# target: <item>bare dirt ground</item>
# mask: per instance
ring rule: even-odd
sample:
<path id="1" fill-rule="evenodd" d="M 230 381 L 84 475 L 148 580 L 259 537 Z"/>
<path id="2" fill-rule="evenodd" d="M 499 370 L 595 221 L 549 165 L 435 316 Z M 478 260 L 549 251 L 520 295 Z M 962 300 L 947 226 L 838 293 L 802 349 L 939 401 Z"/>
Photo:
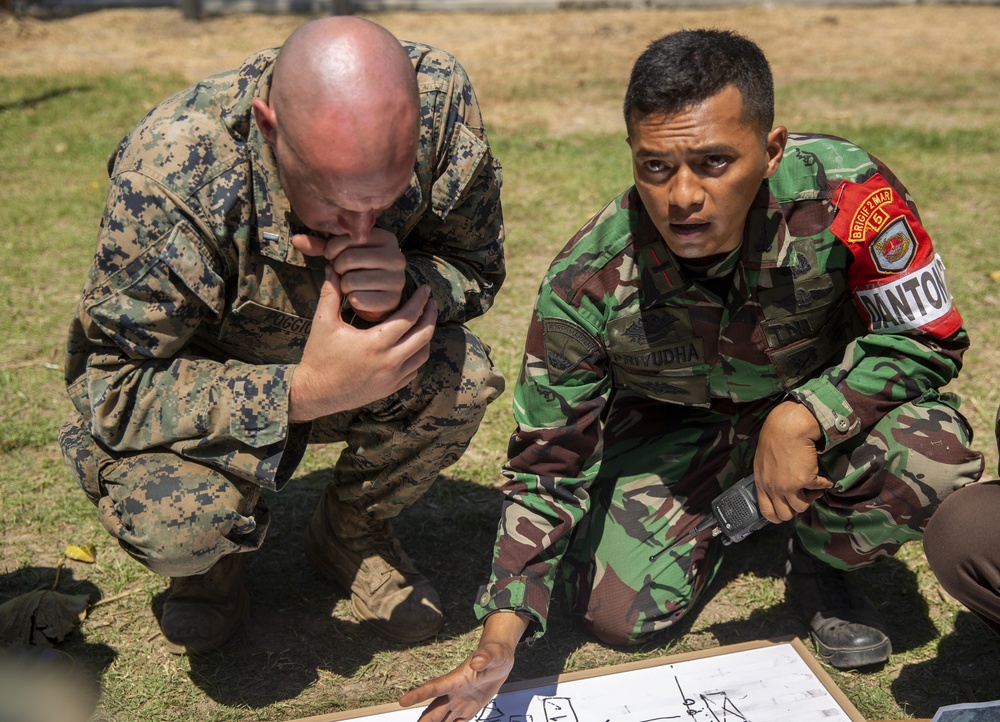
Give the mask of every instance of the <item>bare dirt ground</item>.
<path id="1" fill-rule="evenodd" d="M 995 74 L 1000 66 L 1000 33 L 982 31 L 996 26 L 1000 8 L 994 6 L 906 5 L 870 8 L 769 6 L 722 9 L 597 10 L 498 14 L 450 13 L 393 13 L 369 16 L 402 37 L 425 42 L 454 52 L 468 69 L 490 122 L 508 127 L 529 124 L 552 130 L 580 128 L 619 130 L 619 98 L 632 61 L 648 42 L 676 28 L 704 26 L 735 28 L 756 40 L 769 55 L 779 85 L 821 77 L 865 83 L 918 80 L 947 66 Z M 46 75 L 73 72 L 177 72 L 190 82 L 237 65 L 244 56 L 260 48 L 278 45 L 305 17 L 285 15 L 230 15 L 197 22 L 184 20 L 177 9 L 107 10 L 54 21 L 0 17 L 0 73 Z M 523 103 L 524 90 L 552 89 Z"/>

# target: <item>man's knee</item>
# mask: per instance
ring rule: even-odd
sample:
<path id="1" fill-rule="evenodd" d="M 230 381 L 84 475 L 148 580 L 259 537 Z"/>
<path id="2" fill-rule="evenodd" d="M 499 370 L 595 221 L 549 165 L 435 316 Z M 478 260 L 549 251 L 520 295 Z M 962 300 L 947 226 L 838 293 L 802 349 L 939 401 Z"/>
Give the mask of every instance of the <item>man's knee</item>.
<path id="1" fill-rule="evenodd" d="M 110 493 L 102 499 L 99 512 L 106 528 L 122 542 L 123 548 L 153 571 L 166 576 L 188 576 L 205 572 L 224 555 L 241 549 L 256 549 L 262 543 L 269 519 L 266 508 L 261 502 L 258 488 L 245 482 L 238 485 L 222 474 L 201 465 L 176 459 L 172 454 L 154 454 L 128 461 L 111 470 L 103 480 Z M 145 477 L 144 483 L 123 490 L 119 493 L 110 492 L 117 479 L 126 474 L 138 478 Z"/>
<path id="2" fill-rule="evenodd" d="M 954 491 L 979 479 L 984 467 L 983 454 L 970 448 L 972 432 L 969 424 L 959 412 L 941 402 L 925 406 L 905 405 L 887 417 L 876 430 L 884 435 L 888 452 L 887 467 L 889 472 L 907 482 L 911 488 L 923 490 L 928 505 L 935 506 Z"/>
<path id="3" fill-rule="evenodd" d="M 952 492 L 979 479 L 983 469 L 983 455 L 970 449 L 971 431 L 965 418 L 944 403 L 922 405 L 906 404 L 886 415 L 866 437 L 848 451 L 835 448 L 823 461 L 826 473 L 837 485 L 829 496 L 832 506 L 856 506 L 855 511 L 880 508 L 895 516 L 911 516 L 916 529 L 923 526 L 933 509 Z M 914 510 L 923 510 L 914 516 Z"/>
<path id="4" fill-rule="evenodd" d="M 905 404 L 887 414 L 866 437 L 847 450 L 835 449 L 823 458 L 824 470 L 836 486 L 795 520 L 799 537 L 810 553 L 838 569 L 851 569 L 866 565 L 881 557 L 894 555 L 905 542 L 920 539 L 928 522 L 942 501 L 956 490 L 978 479 L 983 469 L 983 456 L 969 447 L 971 432 L 967 422 L 957 411 L 942 403 Z"/>
<path id="5" fill-rule="evenodd" d="M 983 454 L 971 449 L 971 428 L 961 414 L 945 404 L 939 403 L 923 407 L 903 406 L 899 413 L 891 415 L 892 428 L 882 431 L 889 440 L 887 458 L 881 483 L 883 487 L 872 506 L 882 506 L 901 526 L 905 525 L 918 535 L 922 534 L 929 520 L 941 503 L 955 491 L 979 480 L 984 467 Z"/>
<path id="6" fill-rule="evenodd" d="M 602 642 L 608 645 L 618 647 L 633 646 L 643 640 L 625 620 L 605 618 L 598 617 L 594 619 L 584 618 L 582 621 L 584 628 Z"/>
<path id="7" fill-rule="evenodd" d="M 963 590 L 980 582 L 997 567 L 998 534 L 994 523 L 1000 512 L 1000 481 L 967 486 L 947 498 L 935 512 L 927 526 L 924 537 L 925 554 L 933 572 L 947 591 L 958 598 L 963 598 Z"/>
<path id="8" fill-rule="evenodd" d="M 637 590 L 623 583 L 612 570 L 606 568 L 600 579 L 588 590 L 582 590 L 576 601 L 576 611 L 584 627 L 604 643 L 615 646 L 629 646 L 641 643 L 657 633 L 672 626 L 684 616 L 703 586 L 699 583 L 688 586 L 678 585 L 676 580 L 665 586 L 658 584 L 650 577 L 645 578 L 647 583 Z"/>
<path id="9" fill-rule="evenodd" d="M 431 344 L 430 357 L 417 380 L 411 396 L 425 402 L 429 413 L 436 416 L 446 425 L 470 423 L 477 425 L 484 415 L 486 406 L 502 394 L 505 387 L 505 379 L 491 361 L 488 348 L 467 328 L 458 324 L 443 324 L 437 328 Z"/>
<path id="10" fill-rule="evenodd" d="M 170 452 L 153 452 L 114 454 L 96 444 L 88 434 L 74 433 L 74 427 L 68 423 L 60 437 L 70 470 L 97 507 L 99 520 L 127 553 L 156 573 L 166 576 L 189 576 L 207 571 L 225 554 L 260 547 L 270 518 L 256 485 L 229 477 L 216 470 L 181 458 Z"/>
<path id="11" fill-rule="evenodd" d="M 659 607 L 647 608 L 645 612 L 639 612 L 637 607 L 630 608 L 618 606 L 604 607 L 598 604 L 587 609 L 581 619 L 584 628 L 606 644 L 620 647 L 631 646 L 645 642 L 651 637 L 677 623 L 690 608 L 689 604 L 673 601 L 667 605 L 666 611 Z M 640 603 L 640 595 L 636 595 L 633 602 Z"/>

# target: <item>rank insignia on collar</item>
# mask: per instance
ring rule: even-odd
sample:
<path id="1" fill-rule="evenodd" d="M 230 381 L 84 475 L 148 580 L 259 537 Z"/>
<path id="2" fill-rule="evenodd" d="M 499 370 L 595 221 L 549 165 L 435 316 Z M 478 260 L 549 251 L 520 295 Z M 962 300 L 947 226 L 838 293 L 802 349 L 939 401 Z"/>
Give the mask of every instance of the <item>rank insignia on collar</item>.
<path id="1" fill-rule="evenodd" d="M 909 266 L 916 254 L 917 241 L 905 217 L 899 217 L 890 223 L 872 242 L 869 246 L 869 251 L 877 271 L 883 274 L 899 273 Z"/>

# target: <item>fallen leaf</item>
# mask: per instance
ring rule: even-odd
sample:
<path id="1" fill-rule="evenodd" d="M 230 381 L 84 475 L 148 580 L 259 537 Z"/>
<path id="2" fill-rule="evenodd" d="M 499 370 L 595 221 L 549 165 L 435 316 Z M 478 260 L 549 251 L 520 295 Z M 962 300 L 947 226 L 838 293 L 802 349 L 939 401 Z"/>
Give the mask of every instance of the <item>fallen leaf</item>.
<path id="1" fill-rule="evenodd" d="M 989 273 L 989 277 L 995 282 L 996 282 L 1000 283 L 1000 270 L 996 271 L 994 271 Z"/>
<path id="2" fill-rule="evenodd" d="M 82 546 L 68 545 L 64 552 L 65 556 L 70 559 L 87 563 L 94 563 L 96 559 L 96 552 L 93 544 L 89 544 Z"/>

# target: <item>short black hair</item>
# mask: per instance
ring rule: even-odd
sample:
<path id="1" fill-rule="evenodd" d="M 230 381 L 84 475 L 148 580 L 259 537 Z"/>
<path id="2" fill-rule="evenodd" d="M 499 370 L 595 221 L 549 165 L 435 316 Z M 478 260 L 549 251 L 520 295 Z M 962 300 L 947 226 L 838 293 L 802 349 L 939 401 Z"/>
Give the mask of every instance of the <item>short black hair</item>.
<path id="1" fill-rule="evenodd" d="M 714 96 L 732 83 L 741 94 L 744 120 L 764 137 L 771 129 L 774 118 L 774 100 L 773 79 L 769 63 L 762 51 L 754 42 L 732 31 L 706 29 L 677 31 L 651 43 L 634 64 L 623 106 L 626 125 L 631 128 L 632 119 L 654 112 L 674 114 Z"/>

